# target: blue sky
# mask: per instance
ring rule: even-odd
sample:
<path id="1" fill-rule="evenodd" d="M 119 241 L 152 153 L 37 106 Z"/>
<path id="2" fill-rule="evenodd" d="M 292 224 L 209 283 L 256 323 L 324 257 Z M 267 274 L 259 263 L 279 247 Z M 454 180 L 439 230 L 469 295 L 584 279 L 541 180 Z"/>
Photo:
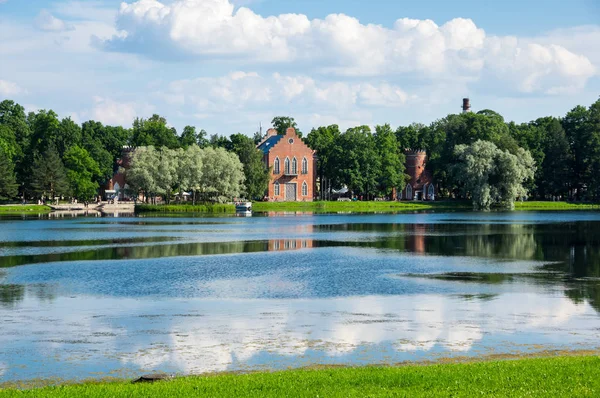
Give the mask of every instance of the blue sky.
<path id="1" fill-rule="evenodd" d="M 0 0 L 0 98 L 15 99 L 29 110 L 52 109 L 79 122 L 90 119 L 129 126 L 135 116 L 146 117 L 158 112 L 179 130 L 187 123 L 217 134 L 253 133 L 260 122 L 266 127 L 274 115 L 293 115 L 303 130 L 333 122 L 345 128 L 355 125 L 427 123 L 459 110 L 462 97 L 471 97 L 474 110 L 489 108 L 500 112 L 507 120 L 526 121 L 545 115 L 561 116 L 577 104 L 590 105 L 600 93 L 600 2 L 593 0 L 549 1 L 477 1 L 239 0 L 142 0 L 125 2 L 110 0 Z"/>

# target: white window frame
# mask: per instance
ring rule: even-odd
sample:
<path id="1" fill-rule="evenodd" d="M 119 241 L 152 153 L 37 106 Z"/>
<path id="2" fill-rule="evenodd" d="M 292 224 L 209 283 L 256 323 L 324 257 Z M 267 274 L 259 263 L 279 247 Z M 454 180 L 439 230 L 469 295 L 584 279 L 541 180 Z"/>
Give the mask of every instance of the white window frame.
<path id="1" fill-rule="evenodd" d="M 290 173 L 296 175 L 298 170 L 297 169 L 297 160 L 295 156 L 292 161 L 291 172 L 293 173 Z"/>
<path id="2" fill-rule="evenodd" d="M 409 184 L 407 184 L 406 189 L 406 199 L 411 200 L 413 200 L 413 193 L 412 186 Z"/>
<path id="3" fill-rule="evenodd" d="M 287 156 L 284 161 L 284 174 L 286 174 L 286 175 L 290 174 L 290 160 Z"/>
<path id="4" fill-rule="evenodd" d="M 308 174 L 308 161 L 305 156 L 302 161 L 302 174 Z"/>
<path id="5" fill-rule="evenodd" d="M 275 196 L 279 196 L 280 194 L 280 184 L 277 182 L 275 182 L 274 185 L 274 194 Z"/>
<path id="6" fill-rule="evenodd" d="M 280 174 L 280 159 L 277 157 L 276 156 L 274 163 L 274 174 Z"/>
<path id="7" fill-rule="evenodd" d="M 308 196 L 308 185 L 306 181 L 304 181 L 302 185 L 302 196 Z"/>

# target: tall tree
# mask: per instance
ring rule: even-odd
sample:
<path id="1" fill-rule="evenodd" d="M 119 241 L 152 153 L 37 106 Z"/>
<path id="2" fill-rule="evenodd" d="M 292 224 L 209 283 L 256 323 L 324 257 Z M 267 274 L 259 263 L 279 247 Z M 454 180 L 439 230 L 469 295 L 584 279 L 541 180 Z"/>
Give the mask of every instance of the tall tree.
<path id="1" fill-rule="evenodd" d="M 378 180 L 379 190 L 383 195 L 390 196 L 393 188 L 404 187 L 405 183 L 405 158 L 404 153 L 400 151 L 399 145 L 397 141 L 396 135 L 389 124 L 376 126 L 376 131 L 374 136 L 376 148 L 380 162 L 380 168 Z"/>
<path id="2" fill-rule="evenodd" d="M 244 185 L 247 197 L 251 199 L 262 199 L 267 190 L 270 179 L 270 173 L 263 160 L 263 155 L 262 151 L 258 150 L 255 145 L 253 139 L 244 135 L 233 135 L 230 137 L 234 150 L 242 164 L 245 177 Z"/>
<path id="3" fill-rule="evenodd" d="M 272 126 L 276 129 L 279 135 L 285 135 L 288 128 L 291 127 L 295 129 L 298 136 L 302 138 L 302 133 L 299 129 L 293 117 L 285 116 L 278 116 L 273 118 L 271 122 Z"/>
<path id="4" fill-rule="evenodd" d="M 321 197 L 324 198 L 326 179 L 331 182 L 330 186 L 338 187 L 339 183 L 338 176 L 338 168 L 335 159 L 334 153 L 341 134 L 338 124 L 337 125 L 323 126 L 316 129 L 313 128 L 306 138 L 305 143 L 312 149 L 316 151 L 317 155 L 317 170 L 320 188 Z"/>
<path id="5" fill-rule="evenodd" d="M 151 118 L 145 119 L 135 118 L 133 125 L 133 130 L 131 140 L 134 147 L 146 146 L 165 147 L 172 149 L 179 147 L 179 140 L 175 129 L 167 126 L 167 122 L 165 118 L 155 114 Z"/>
<path id="6" fill-rule="evenodd" d="M 96 181 L 101 173 L 100 169 L 97 163 L 84 148 L 74 145 L 69 148 L 65 154 L 64 159 L 65 165 L 67 172 L 67 178 L 69 182 L 72 195 L 76 198 L 83 201 L 89 201 L 96 195 L 99 186 Z"/>
<path id="7" fill-rule="evenodd" d="M 573 155 L 571 167 L 572 171 L 571 181 L 574 194 L 577 199 L 582 199 L 586 182 L 590 180 L 591 175 L 590 160 L 590 151 L 592 148 L 592 132 L 590 128 L 590 115 L 588 109 L 582 106 L 578 106 L 568 112 L 563 121 L 563 126 Z"/>
<path id="8" fill-rule="evenodd" d="M 333 151 L 333 163 L 338 165 L 338 177 L 341 184 L 346 185 L 351 192 L 355 194 L 362 194 L 365 200 L 377 192 L 378 180 L 380 173 L 381 162 L 378 154 L 373 136 L 368 126 L 359 126 L 348 130 L 340 136 Z"/>
<path id="9" fill-rule="evenodd" d="M 514 208 L 514 199 L 528 194 L 524 184 L 527 180 L 534 177 L 535 167 L 533 159 L 528 151 L 519 148 L 516 155 L 500 149 L 494 144 L 488 141 L 479 140 L 470 145 L 459 144 L 455 148 L 456 162 L 452 168 L 454 178 L 459 185 L 463 187 L 465 195 L 471 195 L 474 210 L 489 210 L 491 206 L 496 205 L 509 209 Z"/>
<path id="10" fill-rule="evenodd" d="M 0 200 L 13 199 L 17 194 L 17 189 L 18 185 L 16 179 L 13 163 L 5 153 L 5 152 L 0 149 Z"/>
<path id="11" fill-rule="evenodd" d="M 32 166 L 31 183 L 32 190 L 40 197 L 47 197 L 52 200 L 54 197 L 67 195 L 69 191 L 69 185 L 63 163 L 54 145 L 51 143 L 42 155 L 38 154 L 34 155 L 34 161 Z"/>
<path id="12" fill-rule="evenodd" d="M 181 148 L 186 148 L 192 145 L 197 144 L 198 138 L 196 131 L 196 128 L 192 126 L 185 126 L 181 135 L 179 139 Z"/>
<path id="13" fill-rule="evenodd" d="M 548 199 L 547 195 L 568 198 L 570 185 L 572 157 L 570 152 L 569 143 L 564 130 L 559 120 L 554 118 L 549 118 L 552 120 L 545 124 L 544 155 L 543 163 L 541 165 L 541 178 L 537 184 L 544 199 Z M 540 173 L 536 172 L 536 176 Z"/>

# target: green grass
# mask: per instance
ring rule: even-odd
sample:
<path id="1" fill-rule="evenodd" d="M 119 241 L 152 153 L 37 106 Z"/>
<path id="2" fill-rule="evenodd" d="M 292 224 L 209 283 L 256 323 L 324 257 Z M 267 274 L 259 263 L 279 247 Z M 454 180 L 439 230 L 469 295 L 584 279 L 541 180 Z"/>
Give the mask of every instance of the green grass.
<path id="1" fill-rule="evenodd" d="M 515 202 L 515 210 L 526 211 L 565 210 L 600 210 L 600 204 L 580 203 L 563 202 L 541 201 L 529 201 L 525 202 Z"/>
<path id="2" fill-rule="evenodd" d="M 410 201 L 406 202 L 388 201 L 359 201 L 349 202 L 327 201 L 317 201 L 313 202 L 253 202 L 253 211 L 264 212 L 276 211 L 291 212 L 299 211 L 312 212 L 392 212 L 409 211 L 440 210 L 466 210 L 471 208 L 470 203 L 459 201 L 444 201 L 434 202 Z"/>
<path id="3" fill-rule="evenodd" d="M 394 201 L 361 201 L 349 202 L 327 201 L 301 202 L 253 202 L 253 211 L 258 212 L 314 212 L 318 213 L 339 212 L 354 212 L 358 213 L 383 212 L 420 211 L 434 210 L 438 211 L 469 210 L 473 209 L 469 201 L 450 200 L 433 202 L 413 201 L 400 202 Z M 232 205 L 213 204 L 195 205 L 148 205 L 143 204 L 135 206 L 137 213 L 234 213 L 236 208 Z M 531 201 L 529 202 L 515 202 L 515 210 L 519 211 L 570 210 L 600 210 L 600 204 L 587 204 L 560 202 Z"/>
<path id="4" fill-rule="evenodd" d="M 175 205 L 158 205 L 138 204 L 135 208 L 135 213 L 235 213 L 235 205 L 221 204 L 183 205 L 179 204 Z"/>
<path id="5" fill-rule="evenodd" d="M 567 357 L 509 360 L 489 362 L 440 364 L 434 365 L 415 365 L 395 367 L 331 368 L 297 370 L 269 373 L 227 374 L 199 377 L 188 377 L 151 384 L 133 384 L 129 382 L 95 383 L 62 386 L 23 391 L 13 390 L 0 390 L 0 397 L 58 397 L 62 398 L 129 397 L 387 397 L 522 397 L 600 397 L 600 358 L 596 356 Z"/>
<path id="6" fill-rule="evenodd" d="M 6 206 L 2 205 L 4 206 L 0 206 L 0 215 L 21 214 L 32 214 L 30 213 L 41 214 L 48 213 L 52 210 L 49 206 L 41 205 L 10 205 Z"/>

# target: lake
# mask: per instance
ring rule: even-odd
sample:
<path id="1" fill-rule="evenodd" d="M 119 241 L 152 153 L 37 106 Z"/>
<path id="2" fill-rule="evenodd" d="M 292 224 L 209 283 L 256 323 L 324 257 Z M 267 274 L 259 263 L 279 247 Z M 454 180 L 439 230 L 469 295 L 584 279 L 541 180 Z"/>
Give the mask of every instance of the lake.
<path id="1" fill-rule="evenodd" d="M 0 219 L 0 382 L 40 379 L 65 380 L 112 377 L 132 377 L 152 371 L 182 374 L 228 371 L 269 370 L 325 364 L 360 365 L 559 350 L 598 349 L 600 338 L 600 213 L 596 212 L 490 213 L 263 215 L 251 217 L 101 217 Z"/>

